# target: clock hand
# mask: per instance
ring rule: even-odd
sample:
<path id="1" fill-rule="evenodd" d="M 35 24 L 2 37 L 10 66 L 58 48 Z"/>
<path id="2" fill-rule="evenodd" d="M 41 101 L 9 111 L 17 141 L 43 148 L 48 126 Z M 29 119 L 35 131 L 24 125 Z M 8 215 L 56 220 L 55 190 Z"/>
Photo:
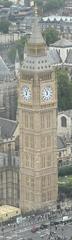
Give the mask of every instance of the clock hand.
<path id="1" fill-rule="evenodd" d="M 26 97 L 27 95 L 27 89 L 26 91 Z"/>
<path id="2" fill-rule="evenodd" d="M 47 96 L 49 94 L 47 90 L 46 91 Z"/>

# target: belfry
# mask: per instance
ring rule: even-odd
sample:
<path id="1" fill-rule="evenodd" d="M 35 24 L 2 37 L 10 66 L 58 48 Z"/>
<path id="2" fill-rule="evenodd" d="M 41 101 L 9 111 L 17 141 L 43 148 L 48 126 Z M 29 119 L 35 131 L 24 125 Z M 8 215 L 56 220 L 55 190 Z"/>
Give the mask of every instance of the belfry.
<path id="1" fill-rule="evenodd" d="M 48 51 L 46 44 L 43 38 L 39 27 L 37 14 L 36 12 L 32 29 L 32 34 L 27 44 L 26 51 L 26 56 L 23 63 L 21 70 L 21 74 L 19 86 L 19 114 L 20 136 L 20 207 L 22 212 L 34 210 L 46 207 L 55 203 L 56 203 L 57 197 L 58 188 L 57 183 L 58 182 L 57 175 L 57 144 L 56 119 L 57 97 L 57 85 L 55 76 L 55 72 L 53 67 L 49 66 L 48 61 L 47 51 Z"/>

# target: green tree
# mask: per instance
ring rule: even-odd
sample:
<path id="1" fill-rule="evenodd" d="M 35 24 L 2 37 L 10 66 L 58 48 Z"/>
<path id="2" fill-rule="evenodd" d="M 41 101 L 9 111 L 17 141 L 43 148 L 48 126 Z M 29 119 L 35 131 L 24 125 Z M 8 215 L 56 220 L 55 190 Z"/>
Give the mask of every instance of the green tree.
<path id="1" fill-rule="evenodd" d="M 44 39 L 45 37 L 46 43 L 49 47 L 49 44 L 53 43 L 58 40 L 58 33 L 56 29 L 54 28 L 49 27 L 49 28 L 44 31 L 43 34 Z"/>
<path id="2" fill-rule="evenodd" d="M 21 62 L 23 60 L 24 52 L 24 47 L 27 40 L 27 37 L 21 37 L 21 39 L 16 41 L 16 47 L 18 50 L 19 55 Z"/>
<path id="3" fill-rule="evenodd" d="M 68 73 L 67 70 L 61 69 L 62 70 L 58 70 L 57 73 L 57 77 L 58 91 L 58 109 L 59 111 L 64 110 L 71 109 L 72 107 L 72 83 L 69 79 Z"/>
<path id="4" fill-rule="evenodd" d="M 43 6 L 43 0 L 34 0 L 34 3 L 36 3 L 38 7 L 39 5 L 40 7 Z"/>
<path id="5" fill-rule="evenodd" d="M 72 199 L 72 185 L 60 185 L 60 183 L 58 187 L 59 195 L 61 195 L 61 200 L 62 198 L 62 193 L 65 197 L 70 198 Z"/>
<path id="6" fill-rule="evenodd" d="M 16 48 L 17 47 L 13 46 L 9 49 L 8 53 L 8 57 L 10 62 L 13 64 L 15 63 L 16 50 Z"/>
<path id="7" fill-rule="evenodd" d="M 64 2 L 66 1 L 63 0 L 47 0 L 49 10 L 50 9 L 54 8 L 52 9 L 56 8 L 54 9 L 58 8 L 56 9 L 63 7 L 64 6 Z"/>
<path id="8" fill-rule="evenodd" d="M 70 166 L 63 166 L 58 169 L 58 176 L 60 177 L 72 175 L 72 165 Z"/>
<path id="9" fill-rule="evenodd" d="M 56 10 L 64 6 L 64 4 L 65 0 L 47 0 L 44 6 L 44 11 L 51 11 Z"/>
<path id="10" fill-rule="evenodd" d="M 19 41 L 18 39 L 15 43 L 15 46 L 11 47 L 8 52 L 8 56 L 9 60 L 13 63 L 15 62 L 16 50 L 17 49 L 18 49 L 19 57 L 21 62 L 23 60 L 24 50 L 25 43 L 27 40 L 27 38 L 26 37 L 22 37 Z"/>
<path id="11" fill-rule="evenodd" d="M 10 23 L 8 22 L 10 21 L 1 21 L 0 24 L 0 32 L 5 33 L 5 34 L 8 33 Z"/>
<path id="12" fill-rule="evenodd" d="M 34 1 L 37 5 L 39 7 L 44 7 L 42 8 L 46 11 L 52 11 L 60 8 L 64 6 L 65 0 L 45 0 L 47 1 L 39 0 L 34 0 Z"/>
<path id="13" fill-rule="evenodd" d="M 10 7 L 13 3 L 13 2 L 6 0 L 0 0 L 0 5 L 3 5 L 5 7 Z"/>

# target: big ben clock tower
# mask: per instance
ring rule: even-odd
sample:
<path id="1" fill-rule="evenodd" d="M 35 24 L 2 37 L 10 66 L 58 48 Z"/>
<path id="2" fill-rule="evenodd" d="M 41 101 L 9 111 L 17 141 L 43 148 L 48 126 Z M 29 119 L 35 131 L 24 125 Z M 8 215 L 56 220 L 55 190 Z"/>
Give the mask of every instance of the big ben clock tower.
<path id="1" fill-rule="evenodd" d="M 22 212 L 39 209 L 53 204 L 56 202 L 57 198 L 57 156 L 56 151 L 57 153 L 56 144 L 56 116 L 57 98 L 57 94 L 56 92 L 57 88 L 54 69 L 48 64 L 47 47 L 39 29 L 37 16 L 35 16 L 32 30 L 32 34 L 27 44 L 26 54 L 21 71 L 21 77 L 19 87 L 19 113 L 20 135 L 20 207 Z"/>

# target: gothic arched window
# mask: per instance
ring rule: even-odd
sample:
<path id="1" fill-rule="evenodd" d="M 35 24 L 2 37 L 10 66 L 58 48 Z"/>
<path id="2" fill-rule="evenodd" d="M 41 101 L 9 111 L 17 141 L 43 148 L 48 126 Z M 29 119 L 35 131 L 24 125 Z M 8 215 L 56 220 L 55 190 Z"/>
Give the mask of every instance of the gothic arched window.
<path id="1" fill-rule="evenodd" d="M 67 121 L 66 117 L 62 116 L 64 117 L 61 117 L 61 126 L 63 127 L 67 127 Z"/>

